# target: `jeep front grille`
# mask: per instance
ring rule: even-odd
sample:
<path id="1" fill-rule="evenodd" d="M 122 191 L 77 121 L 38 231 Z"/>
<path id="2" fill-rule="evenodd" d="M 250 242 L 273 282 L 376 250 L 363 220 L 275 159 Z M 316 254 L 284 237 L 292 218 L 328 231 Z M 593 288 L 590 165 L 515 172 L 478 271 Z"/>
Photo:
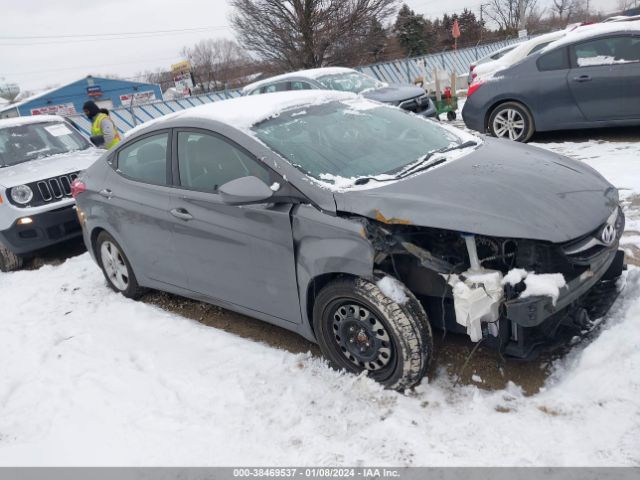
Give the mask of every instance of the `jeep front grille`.
<path id="1" fill-rule="evenodd" d="M 41 206 L 71 197 L 71 184 L 78 176 L 79 172 L 72 173 L 50 178 L 27 184 L 33 190 L 33 199 L 29 204 L 23 205 L 12 202 L 15 206 L 23 208 Z"/>

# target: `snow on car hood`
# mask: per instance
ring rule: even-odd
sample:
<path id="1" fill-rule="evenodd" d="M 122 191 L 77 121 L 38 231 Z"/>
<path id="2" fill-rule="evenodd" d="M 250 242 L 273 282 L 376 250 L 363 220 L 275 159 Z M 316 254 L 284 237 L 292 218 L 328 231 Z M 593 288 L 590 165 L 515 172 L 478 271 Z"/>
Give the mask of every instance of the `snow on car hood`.
<path id="1" fill-rule="evenodd" d="M 0 168 L 0 184 L 6 188 L 29 183 L 35 181 L 87 169 L 106 151 L 94 148 L 89 149 L 61 154 L 30 161 L 11 166 Z"/>
<path id="2" fill-rule="evenodd" d="M 484 144 L 468 155 L 417 175 L 373 189 L 334 192 L 338 211 L 357 214 L 390 224 L 414 225 L 500 237 L 542 240 L 557 243 L 569 241 L 592 231 L 604 223 L 618 203 L 618 190 L 589 166 L 539 148 L 487 138 Z"/>

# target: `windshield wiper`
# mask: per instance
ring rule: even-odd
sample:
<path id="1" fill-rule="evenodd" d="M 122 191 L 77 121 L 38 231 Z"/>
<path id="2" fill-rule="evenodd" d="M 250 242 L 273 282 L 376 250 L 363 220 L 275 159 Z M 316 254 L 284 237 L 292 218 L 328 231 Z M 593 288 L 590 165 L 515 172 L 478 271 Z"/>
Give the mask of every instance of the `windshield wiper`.
<path id="1" fill-rule="evenodd" d="M 394 179 L 404 178 L 410 174 L 426 170 L 445 162 L 447 159 L 443 158 L 439 158 L 429 162 L 430 159 L 435 155 L 444 153 L 455 150 L 476 146 L 478 142 L 472 141 L 468 141 L 457 145 L 444 147 L 433 151 L 424 156 L 421 161 L 404 171 L 401 171 Z M 355 185 L 364 185 L 373 180 L 375 181 L 382 182 L 394 180 L 390 178 L 385 178 L 383 179 L 371 176 L 366 176 L 364 177 L 360 177 L 355 181 Z"/>
<path id="2" fill-rule="evenodd" d="M 435 155 L 466 148 L 476 146 L 478 142 L 472 141 L 468 141 L 452 146 L 444 147 L 430 152 L 423 157 L 420 162 L 399 173 L 396 178 L 404 178 L 409 175 L 426 170 L 446 162 L 447 158 L 440 158 L 430 161 L 431 158 Z"/>

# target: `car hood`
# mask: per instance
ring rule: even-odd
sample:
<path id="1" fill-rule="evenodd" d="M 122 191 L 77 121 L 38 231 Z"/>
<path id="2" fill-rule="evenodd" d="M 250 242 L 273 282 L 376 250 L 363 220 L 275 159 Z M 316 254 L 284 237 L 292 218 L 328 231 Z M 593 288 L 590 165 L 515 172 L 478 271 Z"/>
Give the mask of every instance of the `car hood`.
<path id="1" fill-rule="evenodd" d="M 373 90 L 365 91 L 362 95 L 366 98 L 380 102 L 393 104 L 423 95 L 425 94 L 425 91 L 420 87 L 408 84 L 407 85 L 399 84 L 392 84 L 382 88 Z"/>
<path id="2" fill-rule="evenodd" d="M 86 150 L 71 152 L 47 157 L 22 163 L 12 166 L 0 168 L 0 185 L 7 187 L 11 187 L 78 171 L 87 169 L 106 151 L 94 148 L 90 148 Z"/>
<path id="3" fill-rule="evenodd" d="M 559 243 L 574 239 L 593 231 L 605 222 L 618 203 L 618 191 L 598 173 L 587 165 L 545 150 L 508 141 L 487 138 L 483 144 L 468 155 L 448 161 L 441 166 L 402 180 L 366 190 L 356 190 L 334 193 L 338 211 L 365 216 L 385 223 L 422 226 L 499 237 L 532 239 Z"/>

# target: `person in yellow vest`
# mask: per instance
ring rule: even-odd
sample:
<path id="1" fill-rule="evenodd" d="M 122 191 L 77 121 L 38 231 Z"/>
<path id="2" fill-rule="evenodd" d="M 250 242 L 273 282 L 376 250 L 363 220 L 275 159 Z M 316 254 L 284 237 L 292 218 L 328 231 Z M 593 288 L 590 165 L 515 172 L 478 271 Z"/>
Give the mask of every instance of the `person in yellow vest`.
<path id="1" fill-rule="evenodd" d="M 114 122 L 105 111 L 100 109 L 94 101 L 87 101 L 83 106 L 83 111 L 87 117 L 92 123 L 90 141 L 97 147 L 107 149 L 111 149 L 121 141 L 121 137 Z"/>

